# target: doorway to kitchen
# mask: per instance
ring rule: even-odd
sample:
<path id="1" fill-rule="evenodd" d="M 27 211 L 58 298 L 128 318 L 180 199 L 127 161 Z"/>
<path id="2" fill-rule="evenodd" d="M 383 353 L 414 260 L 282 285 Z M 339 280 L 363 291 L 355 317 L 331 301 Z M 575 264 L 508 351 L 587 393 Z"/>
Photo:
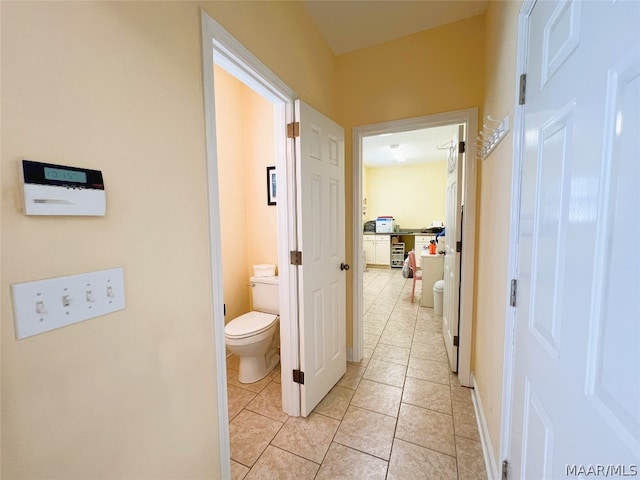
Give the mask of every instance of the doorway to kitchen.
<path id="1" fill-rule="evenodd" d="M 363 237 L 365 218 L 380 214 L 371 210 L 373 206 L 368 199 L 366 206 L 363 176 L 365 144 L 376 138 L 388 149 L 391 156 L 399 150 L 403 150 L 401 140 L 410 137 L 417 131 L 449 127 L 464 126 L 465 155 L 463 164 L 462 195 L 464 206 L 464 214 L 461 239 L 463 247 L 460 275 L 459 302 L 460 308 L 458 358 L 458 376 L 462 385 L 471 386 L 471 375 L 470 371 L 475 240 L 476 196 L 476 155 L 475 146 L 469 139 L 477 138 L 477 108 L 456 111 L 357 127 L 353 129 L 353 208 L 352 212 L 353 238 L 353 347 L 349 353 L 351 361 L 359 361 L 363 355 L 363 273 L 366 263 Z M 400 225 L 399 230 L 416 229 L 421 230 L 439 219 L 424 218 L 421 222 L 414 220 L 418 225 Z M 433 147 L 446 148 L 446 141 Z M 390 143 L 384 139 L 399 139 Z M 406 158 L 410 151 L 402 151 Z M 393 215 L 392 211 L 382 215 Z"/>

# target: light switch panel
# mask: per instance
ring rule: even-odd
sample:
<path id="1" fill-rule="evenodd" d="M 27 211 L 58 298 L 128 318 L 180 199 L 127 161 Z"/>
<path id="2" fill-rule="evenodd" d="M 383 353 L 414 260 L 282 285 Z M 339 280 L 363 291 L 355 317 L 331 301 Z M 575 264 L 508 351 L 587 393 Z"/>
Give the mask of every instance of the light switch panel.
<path id="1" fill-rule="evenodd" d="M 123 268 L 116 268 L 107 270 L 15 284 L 11 285 L 16 335 L 17 340 L 24 338 L 124 309 L 125 303 Z"/>

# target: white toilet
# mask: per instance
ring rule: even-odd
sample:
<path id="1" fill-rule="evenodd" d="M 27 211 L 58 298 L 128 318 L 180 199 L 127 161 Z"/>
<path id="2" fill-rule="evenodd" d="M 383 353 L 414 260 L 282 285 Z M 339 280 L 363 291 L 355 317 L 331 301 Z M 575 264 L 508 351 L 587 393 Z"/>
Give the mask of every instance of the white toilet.
<path id="1" fill-rule="evenodd" d="M 279 306 L 278 277 L 274 276 L 250 277 L 253 310 L 230 321 L 225 327 L 225 342 L 229 351 L 239 356 L 239 369 L 238 380 L 242 383 L 253 383 L 263 378 L 272 371 L 279 361 L 277 350 L 279 339 Z"/>

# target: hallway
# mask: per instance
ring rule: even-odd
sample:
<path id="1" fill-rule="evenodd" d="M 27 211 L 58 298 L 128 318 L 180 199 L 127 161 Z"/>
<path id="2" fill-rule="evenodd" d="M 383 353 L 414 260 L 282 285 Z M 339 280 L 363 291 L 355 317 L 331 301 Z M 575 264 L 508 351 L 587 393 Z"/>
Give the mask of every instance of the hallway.
<path id="1" fill-rule="evenodd" d="M 487 479 L 470 390 L 459 385 L 456 375 L 450 373 L 441 332 L 441 321 L 430 308 L 419 307 L 419 294 L 414 303 L 410 302 L 412 280 L 403 278 L 400 269 L 369 269 L 364 273 L 364 359 L 359 363 L 348 363 L 346 374 L 308 417 L 289 417 L 281 411 L 280 369 L 256 384 L 244 385 L 237 381 L 237 358 L 229 357 L 227 363 L 232 475 L 233 479 L 414 479 Z"/>

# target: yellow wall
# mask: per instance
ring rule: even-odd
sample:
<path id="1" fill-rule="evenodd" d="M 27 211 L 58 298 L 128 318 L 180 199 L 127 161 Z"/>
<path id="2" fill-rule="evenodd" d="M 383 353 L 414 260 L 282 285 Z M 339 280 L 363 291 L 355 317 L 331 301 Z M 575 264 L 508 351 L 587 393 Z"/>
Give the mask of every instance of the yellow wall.
<path id="1" fill-rule="evenodd" d="M 201 5 L 309 103 L 330 116 L 335 112 L 335 61 L 301 4 L 285 2 L 1 2 L 2 93 L 0 170 L 2 195 L 0 268 L 2 433 L 1 470 L 2 478 L 219 478 L 218 411 L 211 323 L 212 308 L 208 230 L 200 20 Z M 124 266 L 127 301 L 126 310 L 20 341 L 15 341 L 9 285 L 13 283 L 114 267 Z M 107 216 L 100 218 L 28 218 L 19 211 L 18 162 L 23 158 L 102 169 L 107 190 Z"/>
<path id="2" fill-rule="evenodd" d="M 266 167 L 275 165 L 274 122 L 274 109 L 272 104 L 222 69 L 214 66 L 220 202 L 224 296 L 227 314 L 226 322 L 251 310 L 250 298 L 249 277 L 253 275 L 253 265 L 264 263 L 277 264 L 277 207 L 267 205 L 266 180 Z"/>
<path id="3" fill-rule="evenodd" d="M 499 456 L 504 332 L 506 314 L 510 203 L 511 197 L 512 133 L 509 133 L 489 157 L 481 163 L 481 173 L 477 244 L 477 289 L 474 350 L 474 371 L 494 452 L 498 463 Z M 521 1 L 507 2 L 490 2 L 486 18 L 487 43 L 486 48 L 486 94 L 484 112 L 501 119 L 508 114 L 513 120 L 516 68 L 517 26 Z"/>
<path id="4" fill-rule="evenodd" d="M 367 220 L 374 220 L 379 216 L 393 215 L 400 228 L 423 228 L 430 225 L 433 220 L 445 221 L 446 173 L 446 161 L 411 165 L 371 168 L 367 168 L 366 190 L 368 194 L 367 199 Z"/>
<path id="5" fill-rule="evenodd" d="M 473 107 L 482 107 L 484 96 L 484 61 L 485 49 L 484 16 L 477 16 L 465 20 L 337 57 L 338 74 L 337 115 L 334 119 L 345 128 L 345 159 L 346 205 L 352 205 L 352 127 L 420 116 Z M 352 345 L 352 315 L 353 293 L 351 288 L 353 270 L 347 275 L 347 345 Z M 351 208 L 347 208 L 346 215 L 347 234 L 346 243 L 348 263 L 352 261 L 352 241 L 350 230 L 353 221 Z"/>

